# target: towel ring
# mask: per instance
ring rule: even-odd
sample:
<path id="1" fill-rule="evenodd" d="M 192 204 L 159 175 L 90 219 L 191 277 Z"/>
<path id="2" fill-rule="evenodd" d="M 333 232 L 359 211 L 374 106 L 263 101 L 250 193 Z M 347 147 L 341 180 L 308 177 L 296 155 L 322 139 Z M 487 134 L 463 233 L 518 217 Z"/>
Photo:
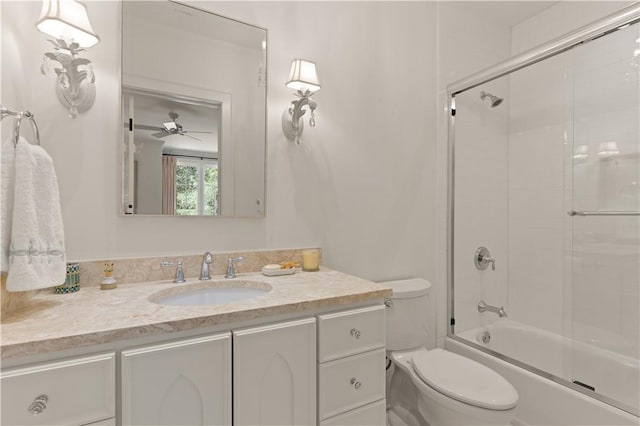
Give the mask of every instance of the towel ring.
<path id="1" fill-rule="evenodd" d="M 30 122 L 35 135 L 37 145 L 40 145 L 40 139 L 39 130 L 33 114 L 29 111 L 23 111 L 18 113 L 14 123 L 14 146 L 17 146 L 18 140 L 19 142 L 21 123 L 23 118 L 26 117 Z"/>
<path id="2" fill-rule="evenodd" d="M 40 139 L 39 130 L 36 123 L 34 115 L 29 111 L 14 111 L 3 106 L 0 106 L 0 120 L 5 118 L 7 116 L 17 116 L 14 122 L 13 135 L 14 147 L 16 146 L 19 140 L 22 119 L 26 117 L 30 121 L 36 140 L 36 144 L 40 146 Z"/>

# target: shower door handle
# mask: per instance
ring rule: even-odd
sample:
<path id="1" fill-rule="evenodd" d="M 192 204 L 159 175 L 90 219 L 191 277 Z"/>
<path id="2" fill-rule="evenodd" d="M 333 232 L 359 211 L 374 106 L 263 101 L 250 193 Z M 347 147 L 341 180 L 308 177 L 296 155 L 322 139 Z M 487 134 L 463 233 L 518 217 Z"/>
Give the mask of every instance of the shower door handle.
<path id="1" fill-rule="evenodd" d="M 572 210 L 568 212 L 569 216 L 624 216 L 639 216 L 640 212 L 634 211 L 578 211 Z"/>

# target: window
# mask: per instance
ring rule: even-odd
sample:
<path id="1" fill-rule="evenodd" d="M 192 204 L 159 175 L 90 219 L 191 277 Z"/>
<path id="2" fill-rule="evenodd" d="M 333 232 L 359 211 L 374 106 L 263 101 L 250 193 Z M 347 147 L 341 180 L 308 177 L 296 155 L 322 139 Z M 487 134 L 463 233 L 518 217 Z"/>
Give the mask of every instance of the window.
<path id="1" fill-rule="evenodd" d="M 176 215 L 219 215 L 219 207 L 218 166 L 216 159 L 204 159 L 178 157 L 176 171 Z"/>

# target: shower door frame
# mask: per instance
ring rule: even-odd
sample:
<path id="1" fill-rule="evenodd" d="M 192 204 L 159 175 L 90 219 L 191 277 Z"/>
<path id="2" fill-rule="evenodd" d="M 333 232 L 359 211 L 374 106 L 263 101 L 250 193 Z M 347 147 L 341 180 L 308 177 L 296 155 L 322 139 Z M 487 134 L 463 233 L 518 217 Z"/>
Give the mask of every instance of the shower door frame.
<path id="1" fill-rule="evenodd" d="M 596 39 L 640 21 L 640 3 L 624 8 L 601 19 L 506 60 L 448 85 L 447 90 L 448 123 L 447 158 L 447 316 L 447 337 L 531 372 L 634 415 L 638 415 L 634 409 L 614 399 L 591 391 L 571 382 L 475 343 L 454 335 L 455 320 L 454 301 L 454 259 L 455 167 L 455 119 L 456 113 L 455 96 L 461 93 L 567 51 L 578 45 Z"/>

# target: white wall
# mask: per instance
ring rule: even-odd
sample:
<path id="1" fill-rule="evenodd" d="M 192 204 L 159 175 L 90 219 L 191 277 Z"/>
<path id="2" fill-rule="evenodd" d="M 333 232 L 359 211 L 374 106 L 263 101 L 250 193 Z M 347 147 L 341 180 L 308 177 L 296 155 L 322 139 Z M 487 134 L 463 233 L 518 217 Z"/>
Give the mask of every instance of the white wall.
<path id="1" fill-rule="evenodd" d="M 42 54 L 50 48 L 45 36 L 33 29 L 41 5 L 36 2 L 2 2 L 2 102 L 11 108 L 33 110 L 40 126 L 44 146 L 54 159 L 59 179 L 69 261 L 147 255 L 170 255 L 227 250 L 323 245 L 327 266 L 375 280 L 419 276 L 433 280 L 435 260 L 436 120 L 437 47 L 436 4 L 429 2 L 356 2 L 352 3 L 276 2 L 197 2 L 199 6 L 269 29 L 269 79 L 266 219 L 251 219 L 122 217 L 117 213 L 120 199 L 118 142 L 120 138 L 119 63 L 119 4 L 115 2 L 87 2 L 88 10 L 101 43 L 82 54 L 92 60 L 96 74 L 96 105 L 73 122 L 55 98 L 53 77 L 38 74 Z M 318 93 L 317 127 L 305 129 L 302 145 L 296 146 L 285 139 L 280 126 L 281 113 L 294 96 L 284 85 L 290 63 L 295 56 L 317 61 L 322 90 Z M 3 138 L 10 134 L 9 126 L 3 122 Z"/>

